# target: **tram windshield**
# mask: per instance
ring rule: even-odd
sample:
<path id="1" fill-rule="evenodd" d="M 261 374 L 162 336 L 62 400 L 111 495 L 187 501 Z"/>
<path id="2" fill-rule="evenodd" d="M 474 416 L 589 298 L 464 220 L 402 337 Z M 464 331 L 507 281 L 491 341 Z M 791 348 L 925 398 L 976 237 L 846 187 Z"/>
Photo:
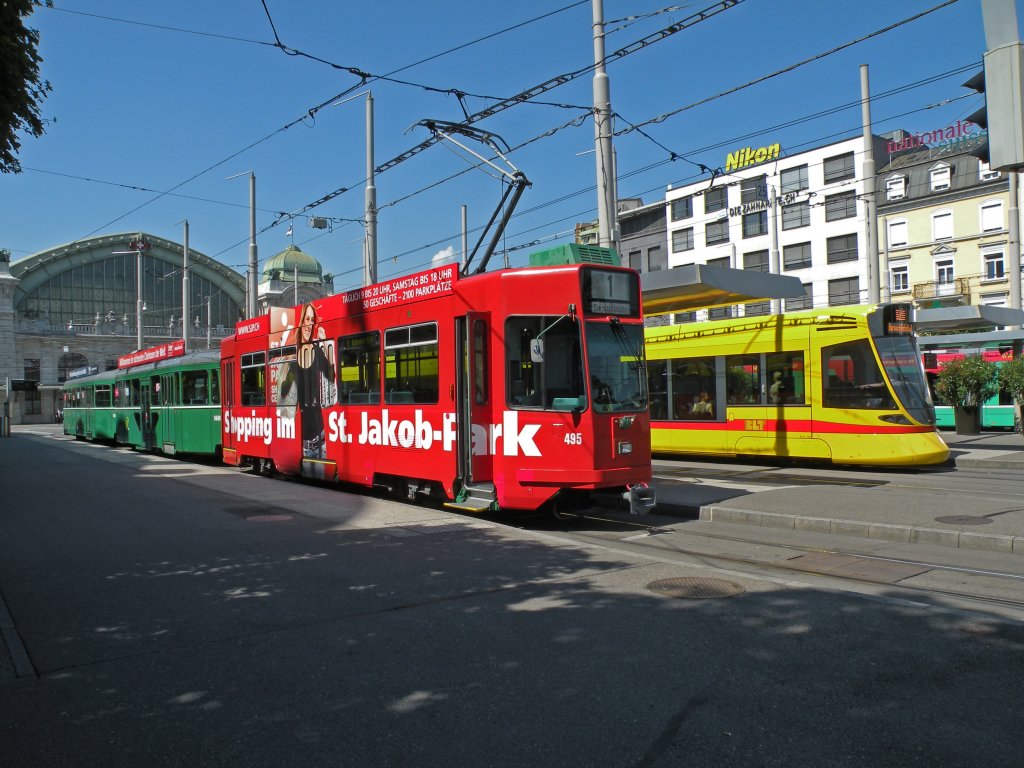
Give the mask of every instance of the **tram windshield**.
<path id="1" fill-rule="evenodd" d="M 893 393 L 914 419 L 927 424 L 934 423 L 934 413 L 914 339 L 906 336 L 894 337 L 875 337 L 874 342 L 884 370 L 880 369 L 872 350 L 872 344 L 867 338 L 823 348 L 822 355 L 823 387 L 823 402 L 826 407 L 877 410 L 895 410 L 897 406 Z M 887 381 L 892 385 L 891 391 Z"/>
<path id="2" fill-rule="evenodd" d="M 897 397 L 912 417 L 921 423 L 928 424 L 935 424 L 935 413 L 916 340 L 912 337 L 888 336 L 874 339 L 875 344 L 887 376 Z"/>
<path id="3" fill-rule="evenodd" d="M 588 364 L 591 378 L 591 401 L 597 411 L 635 411 L 647 409 L 648 401 L 647 378 L 645 369 L 643 327 L 636 324 L 626 325 L 614 320 L 603 322 L 590 322 L 586 323 Z"/>

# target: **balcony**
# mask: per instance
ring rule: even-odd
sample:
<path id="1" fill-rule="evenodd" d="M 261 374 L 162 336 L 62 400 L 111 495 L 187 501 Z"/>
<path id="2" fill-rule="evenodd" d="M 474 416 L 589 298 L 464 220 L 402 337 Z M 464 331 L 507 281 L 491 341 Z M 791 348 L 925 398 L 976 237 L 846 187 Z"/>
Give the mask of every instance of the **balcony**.
<path id="1" fill-rule="evenodd" d="M 912 287 L 912 298 L 916 303 L 933 307 L 967 305 L 972 304 L 972 297 L 976 300 L 983 289 L 988 290 L 997 290 L 1001 287 L 1008 287 L 1006 275 L 998 278 L 989 278 L 983 274 L 973 274 L 954 278 L 952 281 L 929 281 L 916 283 Z"/>

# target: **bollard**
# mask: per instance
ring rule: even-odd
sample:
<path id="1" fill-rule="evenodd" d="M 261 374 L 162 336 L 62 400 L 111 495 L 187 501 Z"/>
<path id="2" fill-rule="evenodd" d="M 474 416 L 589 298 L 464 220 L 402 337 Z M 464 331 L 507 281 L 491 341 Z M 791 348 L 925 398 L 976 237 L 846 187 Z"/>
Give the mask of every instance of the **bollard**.
<path id="1" fill-rule="evenodd" d="M 0 437 L 10 437 L 10 417 L 8 416 L 0 415 Z"/>

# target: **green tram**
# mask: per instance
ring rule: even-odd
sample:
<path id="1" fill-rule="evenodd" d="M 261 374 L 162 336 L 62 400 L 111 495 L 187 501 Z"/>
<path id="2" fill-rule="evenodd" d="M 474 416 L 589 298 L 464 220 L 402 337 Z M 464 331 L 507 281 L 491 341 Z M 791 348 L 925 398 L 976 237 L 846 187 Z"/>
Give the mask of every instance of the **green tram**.
<path id="1" fill-rule="evenodd" d="M 221 454 L 221 420 L 219 374 L 219 351 L 203 351 L 121 369 L 69 379 L 64 386 L 63 432 L 67 435 L 90 441 L 107 441 L 137 449 L 172 454 L 207 455 L 219 458 Z"/>

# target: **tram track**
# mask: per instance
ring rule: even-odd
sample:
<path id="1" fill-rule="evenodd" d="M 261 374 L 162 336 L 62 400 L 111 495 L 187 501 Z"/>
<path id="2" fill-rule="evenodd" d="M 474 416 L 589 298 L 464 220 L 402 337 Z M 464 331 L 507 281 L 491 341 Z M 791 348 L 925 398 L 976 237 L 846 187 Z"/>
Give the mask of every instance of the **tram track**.
<path id="1" fill-rule="evenodd" d="M 771 542 L 747 537 L 703 531 L 685 531 L 687 537 L 746 546 L 756 546 L 795 553 L 793 557 L 778 561 L 737 554 L 714 552 L 695 547 L 684 547 L 669 543 L 669 536 L 683 534 L 679 529 L 581 513 L 565 517 L 631 529 L 636 532 L 624 538 L 604 535 L 597 532 L 575 530 L 563 526 L 558 532 L 572 540 L 612 547 L 623 546 L 629 549 L 659 550 L 677 556 L 700 558 L 702 564 L 716 563 L 732 568 L 739 566 L 786 574 L 788 580 L 796 575 L 811 575 L 869 588 L 887 586 L 900 590 L 904 597 L 914 602 L 926 597 L 933 601 L 965 601 L 971 610 L 1002 609 L 1020 613 L 1013 619 L 1024 622 L 1024 600 L 988 595 L 982 595 L 960 590 L 906 583 L 906 579 L 934 573 L 946 573 L 973 577 L 998 579 L 1021 585 L 1020 590 L 1024 594 L 1024 573 L 975 568 L 910 558 L 864 554 L 840 548 Z M 795 565 L 793 561 L 807 555 L 822 556 L 835 559 L 849 558 L 868 565 L 893 566 L 905 569 L 909 575 L 898 578 L 859 576 L 841 573 L 831 569 Z M 533 529 L 555 534 L 553 529 L 537 526 Z M 644 540 L 659 544 L 645 547 Z"/>

